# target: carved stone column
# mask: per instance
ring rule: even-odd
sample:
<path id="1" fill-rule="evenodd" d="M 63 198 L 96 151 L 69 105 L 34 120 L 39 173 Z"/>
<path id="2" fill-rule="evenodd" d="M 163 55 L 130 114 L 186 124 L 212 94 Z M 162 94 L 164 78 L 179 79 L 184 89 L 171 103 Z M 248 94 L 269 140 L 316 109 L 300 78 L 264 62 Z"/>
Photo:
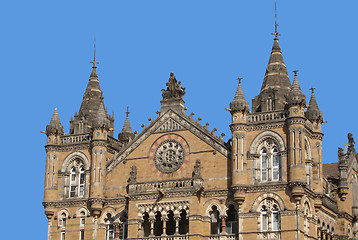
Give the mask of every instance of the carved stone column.
<path id="1" fill-rule="evenodd" d="M 142 224 L 144 221 L 140 219 L 138 221 L 138 237 L 144 237 L 143 228 L 142 229 Z"/>
<path id="2" fill-rule="evenodd" d="M 226 229 L 226 220 L 227 216 L 220 216 L 222 222 L 221 231 L 222 234 L 227 234 Z"/>
<path id="3" fill-rule="evenodd" d="M 162 217 L 163 227 L 163 232 L 161 236 L 167 236 L 166 228 L 166 224 L 168 220 L 169 219 L 165 216 Z"/>
<path id="4" fill-rule="evenodd" d="M 150 223 L 150 233 L 149 237 L 154 237 L 154 225 L 155 219 L 149 219 Z"/>
<path id="5" fill-rule="evenodd" d="M 120 238 L 119 235 L 120 223 L 115 223 L 114 226 L 114 239 L 119 239 Z"/>
<path id="6" fill-rule="evenodd" d="M 175 215 L 174 218 L 176 224 L 175 225 L 175 235 L 179 235 L 179 226 L 180 216 L 179 215 Z"/>
<path id="7" fill-rule="evenodd" d="M 51 221 L 52 215 L 47 215 L 48 221 L 48 228 L 47 239 L 50 240 L 51 240 L 51 228 L 52 222 Z"/>

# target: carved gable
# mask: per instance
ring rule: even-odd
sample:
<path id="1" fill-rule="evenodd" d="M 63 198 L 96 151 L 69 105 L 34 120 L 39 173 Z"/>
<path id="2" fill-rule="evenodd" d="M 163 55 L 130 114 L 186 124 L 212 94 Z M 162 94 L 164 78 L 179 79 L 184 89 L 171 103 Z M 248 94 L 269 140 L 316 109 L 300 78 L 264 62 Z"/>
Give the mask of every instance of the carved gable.
<path id="1" fill-rule="evenodd" d="M 180 131 L 187 130 L 189 131 L 206 143 L 218 152 L 227 157 L 229 153 L 227 148 L 223 140 L 219 139 L 213 132 L 209 132 L 207 128 L 197 123 L 191 118 L 187 116 L 182 114 L 178 114 L 170 109 L 164 114 L 156 119 L 157 120 L 151 122 L 149 126 L 144 128 L 142 132 L 137 136 L 126 146 L 119 152 L 116 153 L 111 161 L 107 164 L 107 172 L 109 172 L 122 161 L 141 144 L 152 134 L 159 133 Z"/>
<path id="2" fill-rule="evenodd" d="M 183 126 L 172 118 L 169 118 L 169 119 L 157 128 L 154 132 L 154 133 L 171 132 L 176 131 L 185 130 L 185 127 Z"/>

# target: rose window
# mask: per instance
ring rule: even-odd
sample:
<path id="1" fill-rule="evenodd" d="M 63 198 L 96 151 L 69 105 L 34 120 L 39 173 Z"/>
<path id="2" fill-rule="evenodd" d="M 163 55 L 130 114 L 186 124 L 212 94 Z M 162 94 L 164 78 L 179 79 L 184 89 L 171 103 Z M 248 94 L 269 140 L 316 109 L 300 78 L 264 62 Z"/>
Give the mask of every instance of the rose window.
<path id="1" fill-rule="evenodd" d="M 183 146 L 179 142 L 172 139 L 160 143 L 155 152 L 154 157 L 154 162 L 156 167 L 160 172 L 165 173 L 170 173 L 174 172 L 180 168 L 182 166 L 184 159 L 185 154 Z"/>

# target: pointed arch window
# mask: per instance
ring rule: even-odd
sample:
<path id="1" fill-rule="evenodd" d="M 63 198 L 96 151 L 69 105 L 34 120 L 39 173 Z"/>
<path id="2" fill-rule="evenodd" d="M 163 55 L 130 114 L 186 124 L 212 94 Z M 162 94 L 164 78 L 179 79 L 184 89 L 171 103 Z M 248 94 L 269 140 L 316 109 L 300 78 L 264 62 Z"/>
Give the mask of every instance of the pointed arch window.
<path id="1" fill-rule="evenodd" d="M 77 180 L 76 173 L 76 168 L 74 167 L 71 168 L 70 179 L 70 195 L 68 196 L 73 197 L 75 197 L 76 193 L 76 178 Z"/>
<path id="2" fill-rule="evenodd" d="M 261 230 L 262 232 L 269 231 L 276 231 L 280 230 L 280 218 L 279 207 L 275 200 L 271 199 L 266 199 L 264 200 L 263 200 L 259 207 L 260 211 L 261 218 L 260 220 Z"/>
<path id="3" fill-rule="evenodd" d="M 275 146 L 272 150 L 272 180 L 275 181 L 279 180 L 279 158 L 278 151 L 276 147 Z"/>
<path id="4" fill-rule="evenodd" d="M 261 151 L 261 181 L 267 181 L 268 179 L 268 157 L 266 148 L 263 148 Z"/>
<path id="5" fill-rule="evenodd" d="M 71 197 L 69 198 L 78 197 L 83 197 L 85 196 L 86 182 L 86 177 L 85 168 L 83 163 L 81 160 L 77 159 L 70 164 L 70 170 L 68 182 L 69 182 L 69 186 L 64 187 L 69 189 L 66 191 L 66 196 Z"/>
<path id="6" fill-rule="evenodd" d="M 79 194 L 77 195 L 81 196 L 84 196 L 85 182 L 85 176 L 84 167 L 82 167 L 80 168 L 79 179 Z"/>
<path id="7" fill-rule="evenodd" d="M 261 146 L 260 157 L 258 167 L 259 165 L 259 175 L 260 176 L 256 175 L 261 182 L 274 181 L 279 181 L 281 177 L 280 170 L 281 172 L 281 167 L 280 154 L 278 149 L 274 143 L 270 140 L 266 140 Z"/>
<path id="8" fill-rule="evenodd" d="M 221 219 L 219 219 L 219 212 L 216 206 L 214 205 L 211 210 L 210 214 L 211 222 L 211 234 L 218 234 L 220 233 L 221 223 Z"/>

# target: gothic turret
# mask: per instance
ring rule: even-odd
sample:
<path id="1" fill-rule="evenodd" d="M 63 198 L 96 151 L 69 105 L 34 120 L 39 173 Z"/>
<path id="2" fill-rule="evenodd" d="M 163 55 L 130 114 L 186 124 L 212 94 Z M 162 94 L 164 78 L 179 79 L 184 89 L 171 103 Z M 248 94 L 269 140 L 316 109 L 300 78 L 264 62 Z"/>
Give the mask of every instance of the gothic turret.
<path id="1" fill-rule="evenodd" d="M 286 65 L 285 65 L 279 44 L 278 38 L 278 34 L 277 29 L 274 34 L 275 35 L 274 42 L 271 53 L 269 61 L 267 66 L 265 75 L 263 83 L 261 89 L 260 94 L 254 98 L 252 102 L 253 108 L 253 112 L 260 112 L 275 111 L 284 110 L 286 102 L 286 98 L 290 91 L 291 90 L 291 86 L 287 71 Z"/>
<path id="2" fill-rule="evenodd" d="M 64 131 L 64 127 L 61 124 L 57 108 L 55 108 L 55 110 L 51 119 L 50 124 L 46 126 L 46 132 L 47 136 L 54 135 L 63 135 Z"/>
<path id="3" fill-rule="evenodd" d="M 242 78 L 236 78 L 240 81 L 239 82 L 235 96 L 233 100 L 230 104 L 230 111 L 232 114 L 239 111 L 248 112 L 249 112 L 249 103 L 246 101 L 241 84 L 241 82 Z"/>
<path id="4" fill-rule="evenodd" d="M 166 82 L 167 89 L 162 89 L 162 95 L 163 99 L 161 101 L 161 111 L 160 109 L 161 114 L 163 114 L 170 109 L 174 110 L 178 113 L 185 113 L 184 110 L 184 102 L 183 98 L 185 94 L 185 88 L 182 87 L 180 81 L 178 82 L 175 77 L 173 72 L 170 72 L 170 77 L 167 83 Z"/>
<path id="5" fill-rule="evenodd" d="M 319 109 L 314 93 L 315 88 L 311 88 L 312 93 L 308 108 L 305 114 L 308 119 L 313 122 L 316 121 L 323 121 L 323 114 Z"/>
<path id="6" fill-rule="evenodd" d="M 290 106 L 299 105 L 305 107 L 306 103 L 306 96 L 302 93 L 298 80 L 297 74 L 298 70 L 294 70 L 296 71 L 293 71 L 295 75 L 294 74 L 294 79 L 292 84 L 291 89 L 288 96 L 288 105 Z"/>
<path id="7" fill-rule="evenodd" d="M 102 118 L 107 118 L 108 122 L 110 128 L 113 128 L 114 124 L 114 120 L 113 116 L 108 115 L 105 109 L 103 99 L 103 93 L 100 87 L 98 76 L 96 71 L 97 65 L 95 54 L 94 55 L 94 60 L 90 63 L 93 63 L 92 70 L 86 90 L 83 96 L 82 104 L 81 104 L 79 112 L 75 114 L 74 119 L 70 121 L 70 134 L 78 134 L 89 133 L 92 131 L 87 127 L 93 124 L 93 122 L 98 120 L 98 115 L 101 115 Z M 110 131 L 108 135 L 113 136 L 113 131 Z M 103 111 L 99 110 L 103 107 Z"/>
<path id="8" fill-rule="evenodd" d="M 118 140 L 121 142 L 126 144 L 127 143 L 132 139 L 133 139 L 135 135 L 134 134 L 132 131 L 128 116 L 130 112 L 128 110 L 128 105 L 127 107 L 126 118 L 122 130 L 118 135 Z"/>

